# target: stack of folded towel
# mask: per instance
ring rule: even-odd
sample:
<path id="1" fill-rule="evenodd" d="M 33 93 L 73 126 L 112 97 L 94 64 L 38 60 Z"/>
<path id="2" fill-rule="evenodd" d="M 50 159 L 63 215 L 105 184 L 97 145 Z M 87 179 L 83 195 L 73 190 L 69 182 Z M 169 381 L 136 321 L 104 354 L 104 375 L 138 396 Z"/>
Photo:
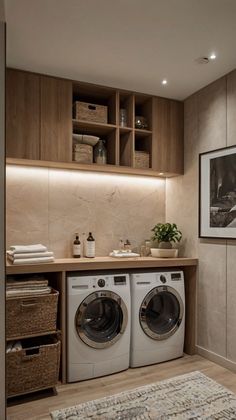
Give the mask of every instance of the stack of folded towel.
<path id="1" fill-rule="evenodd" d="M 48 251 L 46 246 L 45 246 L 41 244 L 37 244 L 33 245 L 17 245 L 11 246 L 9 250 L 7 252 L 7 257 L 10 262 L 15 265 L 39 263 L 43 263 L 52 262 L 54 261 L 54 256 L 53 252 Z"/>
<path id="2" fill-rule="evenodd" d="M 23 280 L 19 280 L 9 279 L 6 283 L 6 296 L 8 297 L 12 297 L 21 296 L 25 297 L 37 295 L 42 295 L 51 293 L 51 287 L 48 286 L 48 280 L 44 279 L 40 280 L 33 279 Z"/>
<path id="3" fill-rule="evenodd" d="M 6 349 L 6 353 L 14 352 L 22 350 L 22 346 L 21 341 L 9 341 L 7 344 Z"/>

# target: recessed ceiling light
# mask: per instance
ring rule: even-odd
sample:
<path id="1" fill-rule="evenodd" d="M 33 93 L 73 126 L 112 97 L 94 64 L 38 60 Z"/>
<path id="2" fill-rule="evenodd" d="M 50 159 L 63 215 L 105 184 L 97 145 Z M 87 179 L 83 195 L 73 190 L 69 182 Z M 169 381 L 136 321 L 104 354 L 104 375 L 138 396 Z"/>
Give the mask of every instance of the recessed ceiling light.
<path id="1" fill-rule="evenodd" d="M 165 174 L 163 172 L 159 172 L 159 176 L 160 174 L 161 176 Z"/>
<path id="2" fill-rule="evenodd" d="M 215 60 L 216 58 L 216 54 L 214 53 L 210 53 L 212 54 L 208 57 L 212 60 Z"/>
<path id="3" fill-rule="evenodd" d="M 200 57 L 195 60 L 197 64 L 208 64 L 209 62 L 209 58 L 207 57 Z"/>
<path id="4" fill-rule="evenodd" d="M 161 85 L 166 85 L 167 84 L 167 80 L 165 79 L 163 79 L 161 83 L 163 84 Z"/>

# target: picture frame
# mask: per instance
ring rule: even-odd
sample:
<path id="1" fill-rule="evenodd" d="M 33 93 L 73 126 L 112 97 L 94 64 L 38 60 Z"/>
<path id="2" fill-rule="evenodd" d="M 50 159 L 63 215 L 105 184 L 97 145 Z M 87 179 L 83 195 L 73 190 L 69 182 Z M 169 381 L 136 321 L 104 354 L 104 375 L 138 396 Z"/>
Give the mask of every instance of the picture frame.
<path id="1" fill-rule="evenodd" d="M 199 154 L 199 238 L 205 238 L 236 239 L 236 145 Z"/>

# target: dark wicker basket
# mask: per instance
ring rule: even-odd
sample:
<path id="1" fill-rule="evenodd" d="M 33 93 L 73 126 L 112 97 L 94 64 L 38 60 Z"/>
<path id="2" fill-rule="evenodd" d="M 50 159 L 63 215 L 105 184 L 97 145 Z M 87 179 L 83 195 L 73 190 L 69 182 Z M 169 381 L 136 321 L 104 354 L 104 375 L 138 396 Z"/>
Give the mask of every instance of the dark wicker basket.
<path id="1" fill-rule="evenodd" d="M 59 372 L 61 342 L 56 337 L 52 337 L 41 337 L 41 346 L 39 343 L 39 338 L 35 339 L 31 339 L 31 344 L 26 345 L 27 347 L 15 352 L 6 353 L 7 394 L 8 397 L 24 394 L 36 391 L 53 387 L 57 384 Z"/>
<path id="2" fill-rule="evenodd" d="M 41 334 L 47 332 L 52 332 L 56 330 L 57 311 L 58 297 L 59 293 L 52 289 L 51 293 L 46 295 L 41 295 L 30 297 L 7 297 L 6 302 L 6 334 L 8 339 L 11 339 L 33 335 Z"/>

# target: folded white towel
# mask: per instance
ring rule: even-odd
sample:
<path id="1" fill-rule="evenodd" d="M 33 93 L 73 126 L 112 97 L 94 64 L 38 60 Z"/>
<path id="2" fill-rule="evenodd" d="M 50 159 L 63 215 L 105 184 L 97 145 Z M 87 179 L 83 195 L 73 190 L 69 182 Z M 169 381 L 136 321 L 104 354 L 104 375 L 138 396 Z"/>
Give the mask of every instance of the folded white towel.
<path id="1" fill-rule="evenodd" d="M 14 296 L 23 296 L 38 295 L 42 295 L 51 293 L 51 287 L 45 287 L 47 288 L 35 289 L 18 289 L 6 290 L 6 295 L 7 297 Z"/>
<path id="2" fill-rule="evenodd" d="M 12 351 L 18 351 L 22 350 L 22 346 L 21 341 L 17 341 L 13 344 Z"/>
<path id="3" fill-rule="evenodd" d="M 6 353 L 10 353 L 12 350 L 12 346 L 13 348 L 14 341 L 9 341 L 7 344 L 6 349 Z"/>
<path id="4" fill-rule="evenodd" d="M 140 257 L 140 254 L 132 252 L 123 253 L 121 252 L 114 252 L 114 251 L 110 253 L 109 256 L 116 258 L 129 258 Z"/>
<path id="5" fill-rule="evenodd" d="M 13 259 L 8 258 L 13 265 L 19 265 L 30 264 L 45 263 L 54 262 L 54 257 L 44 257 L 40 258 L 27 258 L 17 259 L 11 260 Z"/>
<path id="6" fill-rule="evenodd" d="M 14 254 L 21 253 L 26 253 L 45 252 L 47 251 L 47 247 L 41 244 L 35 244 L 31 245 L 16 245 L 10 246 L 10 250 L 13 251 Z"/>
<path id="7" fill-rule="evenodd" d="M 41 252 L 37 252 L 19 253 L 14 253 L 14 251 L 9 250 L 7 253 L 8 257 L 14 259 L 30 258 L 47 257 L 51 257 L 54 255 L 53 252 L 49 251 Z"/>
<path id="8" fill-rule="evenodd" d="M 17 278 L 11 279 L 7 279 L 6 283 L 6 287 L 7 289 L 18 288 L 22 288 L 27 287 L 25 288 L 31 287 L 29 288 L 36 287 L 47 287 L 48 285 L 48 280 L 46 279 L 40 279 L 36 277 L 34 280 L 34 278 L 30 278 L 27 280 L 22 280 Z"/>
<path id="9" fill-rule="evenodd" d="M 94 146 L 98 143 L 99 139 L 99 137 L 91 135 L 81 134 L 75 134 L 74 132 L 73 136 L 73 140 L 74 142 L 82 144 L 82 143 L 87 144 L 93 146 Z M 76 149 L 76 143 L 75 146 L 75 151 Z"/>

